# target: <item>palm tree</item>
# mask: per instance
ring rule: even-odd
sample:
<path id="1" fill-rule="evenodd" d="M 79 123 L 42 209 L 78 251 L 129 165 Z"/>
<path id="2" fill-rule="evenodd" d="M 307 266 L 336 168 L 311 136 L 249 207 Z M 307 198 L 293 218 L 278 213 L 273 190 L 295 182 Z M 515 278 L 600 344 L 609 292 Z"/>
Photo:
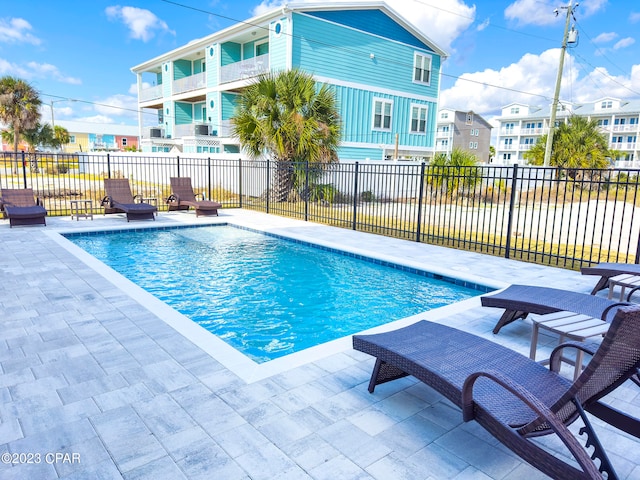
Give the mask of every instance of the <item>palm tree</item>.
<path id="1" fill-rule="evenodd" d="M 323 168 L 337 161 L 337 150 L 340 140 L 340 122 L 335 95 L 326 84 L 318 86 L 311 75 L 297 70 L 290 70 L 277 73 L 264 74 L 242 92 L 238 100 L 235 117 L 231 121 L 234 135 L 238 137 L 243 147 L 250 157 L 257 158 L 266 154 L 276 161 L 276 166 L 274 195 L 276 201 L 287 201 L 296 183 L 296 162 L 306 162 L 315 167 L 319 166 Z"/>
<path id="2" fill-rule="evenodd" d="M 70 141 L 70 137 L 69 133 L 67 129 L 58 125 L 56 125 L 53 130 L 53 141 L 52 146 L 56 149 L 68 144 Z"/>
<path id="3" fill-rule="evenodd" d="M 552 151 L 550 161 L 550 166 L 556 166 L 560 170 L 574 171 L 578 169 L 604 169 L 610 165 L 610 159 L 617 155 L 608 148 L 608 137 L 600 131 L 596 120 L 587 118 L 582 116 L 572 115 L 567 123 L 561 123 L 556 130 L 552 143 Z M 534 165 L 543 165 L 547 135 L 543 135 L 539 140 L 529 151 L 524 154 L 524 158 Z"/>
<path id="4" fill-rule="evenodd" d="M 433 188 L 437 190 L 444 190 L 448 194 L 454 194 L 463 193 L 464 189 L 473 190 L 482 179 L 481 174 L 477 167 L 478 161 L 475 155 L 465 150 L 455 147 L 450 154 L 442 153 L 435 154 L 434 160 L 430 163 L 426 177 L 426 181 Z"/>
<path id="5" fill-rule="evenodd" d="M 39 170 L 36 152 L 36 148 L 39 146 L 53 146 L 57 141 L 54 136 L 54 131 L 49 124 L 41 124 L 37 122 L 34 127 L 24 130 L 22 134 L 22 139 L 27 143 L 30 160 L 30 167 L 33 172 L 38 172 Z"/>
<path id="6" fill-rule="evenodd" d="M 5 76 L 0 79 L 0 120 L 13 130 L 13 138 L 14 152 L 16 153 L 14 165 L 14 173 L 17 173 L 18 167 L 18 145 L 23 131 L 30 128 L 33 128 L 40 118 L 39 108 L 41 103 L 38 93 L 30 84 L 23 80 L 10 76 Z"/>

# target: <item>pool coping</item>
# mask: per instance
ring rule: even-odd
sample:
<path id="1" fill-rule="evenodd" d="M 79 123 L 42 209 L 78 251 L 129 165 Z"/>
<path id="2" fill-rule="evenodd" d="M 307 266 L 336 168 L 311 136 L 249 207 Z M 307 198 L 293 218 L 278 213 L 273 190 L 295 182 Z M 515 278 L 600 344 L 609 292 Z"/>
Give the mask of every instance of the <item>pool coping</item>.
<path id="1" fill-rule="evenodd" d="M 76 224 L 71 228 L 60 227 L 44 232 L 48 237 L 136 301 L 247 383 L 252 383 L 351 349 L 351 335 L 334 340 L 263 363 L 256 362 L 119 273 L 67 239 L 64 235 L 150 229 L 164 229 L 225 224 L 298 242 L 310 244 L 329 250 L 344 252 L 352 256 L 378 260 L 384 264 L 392 264 L 411 269 L 430 273 L 436 278 L 444 278 L 464 286 L 471 284 L 497 290 L 504 288 L 509 284 L 470 273 L 443 268 L 433 263 L 408 259 L 393 254 L 376 252 L 370 249 L 339 244 L 296 232 L 284 231 L 279 225 L 258 227 L 251 224 L 251 219 L 234 217 L 230 215 L 204 219 L 194 219 L 190 216 L 174 217 L 169 225 L 159 225 L 155 222 L 151 223 L 121 224 L 107 226 L 87 224 L 82 227 Z M 374 333 L 403 327 L 423 319 L 435 321 L 480 306 L 480 296 L 487 292 L 482 292 L 472 298 L 390 322 L 358 333 Z"/>

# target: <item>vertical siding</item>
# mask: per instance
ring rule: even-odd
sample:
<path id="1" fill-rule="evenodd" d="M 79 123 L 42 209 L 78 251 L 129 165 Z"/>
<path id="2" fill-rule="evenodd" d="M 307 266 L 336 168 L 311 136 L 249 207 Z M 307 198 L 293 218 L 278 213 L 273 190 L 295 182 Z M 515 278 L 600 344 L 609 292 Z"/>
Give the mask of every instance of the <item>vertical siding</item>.
<path id="1" fill-rule="evenodd" d="M 188 124 L 192 123 L 193 113 L 192 104 L 188 103 L 180 102 L 175 102 L 175 124 L 178 125 L 184 124 Z"/>
<path id="2" fill-rule="evenodd" d="M 309 15 L 353 28 L 359 30 L 411 45 L 415 47 L 428 50 L 433 51 L 430 47 L 409 32 L 380 10 L 336 10 L 330 11 L 308 12 Z"/>
<path id="3" fill-rule="evenodd" d="M 179 59 L 174 61 L 174 79 L 176 80 L 192 75 L 192 62 L 188 60 Z"/>
<path id="4" fill-rule="evenodd" d="M 333 86 L 338 103 L 342 122 L 343 142 L 357 142 L 369 144 L 383 144 L 388 145 L 395 144 L 395 137 L 398 133 L 400 147 L 432 147 L 435 138 L 436 118 L 437 107 L 435 103 L 402 96 L 388 94 L 342 86 Z M 373 130 L 373 105 L 374 99 L 385 99 L 393 101 L 391 131 Z M 428 110 L 426 130 L 426 134 L 420 134 L 410 133 L 411 111 L 412 105 L 425 105 Z"/>
<path id="5" fill-rule="evenodd" d="M 242 47 L 239 43 L 231 42 L 226 42 L 220 45 L 220 58 L 221 62 L 220 65 L 223 66 L 243 60 L 242 59 Z"/>
<path id="6" fill-rule="evenodd" d="M 282 18 L 270 24 L 269 53 L 270 71 L 282 71 L 287 69 L 288 44 L 290 24 L 288 18 Z M 279 35 L 275 33 L 275 26 L 278 22 L 281 26 L 281 32 Z"/>
<path id="7" fill-rule="evenodd" d="M 315 74 L 340 80 L 370 85 L 376 87 L 398 90 L 416 95 L 437 97 L 440 62 L 439 56 L 432 53 L 432 80 L 430 85 L 413 83 L 413 61 L 415 52 L 428 53 L 426 50 L 393 42 L 376 36 L 346 28 L 314 18 L 298 14 L 293 14 L 293 46 L 292 57 L 293 65 Z M 344 49 L 336 48 L 340 45 L 344 45 Z"/>
<path id="8" fill-rule="evenodd" d="M 161 71 L 162 79 L 161 84 L 163 85 L 162 90 L 164 99 L 172 95 L 172 80 L 171 76 L 172 72 L 172 66 L 170 62 L 165 62 L 162 66 L 162 73 Z"/>

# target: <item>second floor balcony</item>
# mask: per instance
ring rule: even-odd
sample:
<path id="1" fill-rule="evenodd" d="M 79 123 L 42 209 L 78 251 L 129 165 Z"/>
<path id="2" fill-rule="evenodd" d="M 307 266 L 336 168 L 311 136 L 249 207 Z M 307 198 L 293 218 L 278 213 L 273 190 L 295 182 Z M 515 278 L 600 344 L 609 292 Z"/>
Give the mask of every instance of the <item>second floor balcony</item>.
<path id="1" fill-rule="evenodd" d="M 173 93 L 178 94 L 186 92 L 206 88 L 206 73 L 204 72 L 191 75 L 173 81 Z"/>
<path id="2" fill-rule="evenodd" d="M 611 143 L 610 148 L 613 150 L 636 150 L 637 146 L 638 145 L 634 142 L 630 143 L 629 142 L 625 143 L 626 142 L 619 143 L 621 142 Z"/>
<path id="3" fill-rule="evenodd" d="M 220 72 L 220 83 L 227 83 L 235 81 L 254 77 L 269 71 L 269 54 L 265 54 L 237 62 L 221 67 Z"/>
<path id="4" fill-rule="evenodd" d="M 156 85 L 151 87 L 145 88 L 140 91 L 140 102 L 144 102 L 158 99 L 162 98 L 163 94 L 162 89 L 162 85 Z"/>

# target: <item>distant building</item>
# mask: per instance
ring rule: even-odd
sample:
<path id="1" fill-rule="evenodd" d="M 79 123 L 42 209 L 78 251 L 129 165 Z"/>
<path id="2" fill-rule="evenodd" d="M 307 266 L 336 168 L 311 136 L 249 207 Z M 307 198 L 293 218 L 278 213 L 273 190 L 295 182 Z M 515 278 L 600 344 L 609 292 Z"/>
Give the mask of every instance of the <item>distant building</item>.
<path id="1" fill-rule="evenodd" d="M 444 108 L 439 110 L 437 118 L 437 127 L 435 149 L 436 153 L 450 153 L 454 147 L 467 151 L 475 155 L 479 161 L 485 162 L 489 162 L 490 152 L 491 132 L 492 126 L 482 117 L 472 111 L 463 111 Z"/>
<path id="2" fill-rule="evenodd" d="M 607 97 L 592 102 L 580 104 L 560 104 L 556 113 L 556 122 L 566 122 L 572 114 L 597 120 L 600 130 L 609 138 L 609 148 L 621 152 L 617 166 L 635 168 L 639 166 L 637 137 L 640 133 L 640 101 L 628 101 Z M 496 119 L 500 124 L 495 148 L 496 150 L 495 163 L 506 164 L 527 164 L 523 155 L 549 131 L 550 106 L 540 107 L 519 103 L 513 103 L 502 108 L 502 115 Z"/>
<path id="3" fill-rule="evenodd" d="M 447 54 L 382 1 L 365 2 L 331 2 L 323 4 L 289 4 L 186 44 L 131 68 L 137 76 L 142 150 L 151 152 L 176 150 L 192 153 L 234 153 L 240 150 L 239 141 L 231 136 L 231 122 L 239 94 L 261 74 L 296 69 L 313 74 L 317 82 L 327 84 L 336 94 L 342 126 L 342 142 L 338 151 L 339 159 L 346 160 L 425 159 L 433 155 L 441 63 Z M 142 111 L 155 112 L 153 122 L 145 121 Z"/>
<path id="4" fill-rule="evenodd" d="M 139 129 L 137 125 L 132 125 L 104 124 L 85 122 L 60 120 L 56 120 L 55 124 L 65 128 L 69 132 L 70 138 L 70 143 L 62 147 L 63 153 L 85 152 L 108 151 L 123 151 L 134 146 L 138 150 L 139 144 L 139 139 L 138 135 Z"/>

